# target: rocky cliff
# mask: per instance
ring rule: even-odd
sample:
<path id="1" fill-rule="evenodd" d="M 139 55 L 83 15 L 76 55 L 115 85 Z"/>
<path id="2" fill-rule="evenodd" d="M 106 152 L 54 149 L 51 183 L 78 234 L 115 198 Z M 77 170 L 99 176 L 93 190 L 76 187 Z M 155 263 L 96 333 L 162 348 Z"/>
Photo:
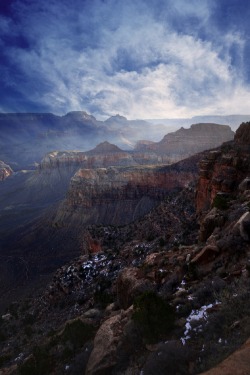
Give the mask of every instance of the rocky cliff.
<path id="1" fill-rule="evenodd" d="M 0 181 L 2 181 L 6 179 L 8 177 L 13 174 L 13 170 L 11 169 L 9 165 L 6 164 L 2 161 L 0 161 Z"/>
<path id="2" fill-rule="evenodd" d="M 209 208 L 217 195 L 219 193 L 222 199 L 226 199 L 227 196 L 232 198 L 238 187 L 240 181 L 247 177 L 250 177 L 250 140 L 249 136 L 250 132 L 250 123 L 243 123 L 236 132 L 234 141 L 226 144 L 219 149 L 218 150 L 209 152 L 205 158 L 200 163 L 200 171 L 197 192 L 197 211 L 201 212 Z"/>
<path id="3" fill-rule="evenodd" d="M 195 153 L 214 148 L 220 146 L 224 142 L 229 141 L 233 139 L 234 133 L 229 126 L 223 125 L 202 123 L 193 125 L 188 129 L 184 129 L 183 127 L 175 132 L 165 135 L 163 139 L 159 142 L 147 144 L 142 142 L 137 143 L 137 149 L 146 151 L 149 150 L 156 152 L 158 154 L 163 154 L 170 157 L 174 160 L 174 158 L 185 158 Z"/>
<path id="4" fill-rule="evenodd" d="M 49 170 L 55 168 L 60 168 L 76 166 L 80 168 L 97 168 L 113 166 L 131 166 L 153 164 L 157 165 L 170 162 L 170 158 L 164 157 L 163 156 L 159 157 L 156 153 L 147 151 L 146 152 L 132 151 L 124 151 L 115 145 L 106 141 L 99 144 L 93 149 L 85 152 L 75 151 L 54 151 L 46 154 L 39 165 L 39 170 Z"/>
<path id="5" fill-rule="evenodd" d="M 55 222 L 58 225 L 65 225 L 68 221 L 72 221 L 83 224 L 111 224 L 120 225 L 128 223 L 144 215 L 172 191 L 185 186 L 190 182 L 195 180 L 197 176 L 197 163 L 202 155 L 196 155 L 189 159 L 169 166 L 159 167 L 115 167 L 96 169 L 80 169 L 74 176 L 71 181 L 70 187 L 65 201 L 59 210 Z"/>

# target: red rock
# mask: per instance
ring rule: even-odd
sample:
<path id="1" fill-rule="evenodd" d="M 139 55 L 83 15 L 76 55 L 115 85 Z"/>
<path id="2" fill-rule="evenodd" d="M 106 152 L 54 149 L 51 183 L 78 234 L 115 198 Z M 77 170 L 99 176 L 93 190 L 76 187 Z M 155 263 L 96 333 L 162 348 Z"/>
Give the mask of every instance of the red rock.
<path id="1" fill-rule="evenodd" d="M 95 337 L 94 342 L 94 347 L 89 359 L 87 366 L 86 375 L 91 375 L 106 374 L 111 373 L 113 368 L 117 362 L 117 358 L 116 354 L 118 347 L 119 342 L 123 334 L 123 329 L 125 325 L 128 321 L 132 314 L 132 307 L 126 311 L 111 317 L 104 322 L 99 329 Z"/>
<path id="2" fill-rule="evenodd" d="M 243 124 L 239 128 L 236 133 L 234 142 L 231 143 L 222 147 L 220 152 L 207 154 L 206 158 L 200 163 L 200 170 L 197 188 L 196 204 L 197 212 L 199 214 L 209 209 L 218 192 L 233 194 L 239 185 L 245 178 L 249 177 L 250 155 L 249 143 L 250 123 Z"/>
<path id="3" fill-rule="evenodd" d="M 210 262 L 214 260 L 218 254 L 219 252 L 219 250 L 217 246 L 209 245 L 205 247 L 191 260 L 191 263 L 200 264 L 205 264 Z"/>

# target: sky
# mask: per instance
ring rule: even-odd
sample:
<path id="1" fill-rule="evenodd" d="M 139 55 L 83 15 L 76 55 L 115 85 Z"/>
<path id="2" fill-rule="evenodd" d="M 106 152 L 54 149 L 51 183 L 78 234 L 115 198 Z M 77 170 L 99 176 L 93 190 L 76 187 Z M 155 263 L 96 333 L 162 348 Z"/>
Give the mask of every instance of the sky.
<path id="1" fill-rule="evenodd" d="M 101 120 L 118 113 L 130 119 L 140 119 L 181 118 L 203 115 L 249 114 L 250 90 L 250 33 L 249 29 L 250 9 L 250 2 L 245 0 L 73 0 L 0 0 L 0 112 L 50 112 L 61 115 L 71 111 L 84 110 Z"/>

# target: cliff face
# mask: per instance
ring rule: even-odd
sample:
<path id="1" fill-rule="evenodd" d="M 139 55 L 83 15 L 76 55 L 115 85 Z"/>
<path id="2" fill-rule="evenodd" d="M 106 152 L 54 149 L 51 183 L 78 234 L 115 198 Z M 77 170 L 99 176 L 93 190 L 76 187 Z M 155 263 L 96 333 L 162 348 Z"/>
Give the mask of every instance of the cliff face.
<path id="1" fill-rule="evenodd" d="M 156 204 L 174 190 L 185 186 L 197 177 L 197 168 L 196 164 L 201 156 L 196 156 L 185 161 L 169 166 L 161 167 L 115 167 L 96 169 L 80 169 L 74 176 L 71 181 L 70 187 L 66 199 L 59 209 L 55 222 L 58 225 L 65 225 L 68 221 L 72 221 L 83 224 L 105 224 L 122 225 L 130 222 L 142 216 L 152 209 Z"/>
<path id="2" fill-rule="evenodd" d="M 9 165 L 6 164 L 2 161 L 0 161 L 0 181 L 3 181 L 4 180 L 11 175 L 12 175 L 13 172 Z"/>
<path id="3" fill-rule="evenodd" d="M 127 152 L 110 143 L 105 141 L 106 142 L 101 143 L 91 150 L 86 152 L 74 151 L 54 151 L 46 154 L 39 166 L 40 170 L 46 170 L 57 168 L 77 166 L 83 168 L 99 168 L 113 166 L 131 166 L 151 164 L 160 164 L 167 163 L 169 159 L 162 156 L 160 157 L 153 152 Z"/>
<path id="4" fill-rule="evenodd" d="M 239 128 L 236 133 L 234 141 L 222 146 L 220 150 L 210 152 L 200 163 L 200 170 L 197 191 L 197 196 L 196 200 L 197 206 L 197 212 L 199 213 L 210 208 L 211 204 L 218 193 L 229 195 L 234 194 L 240 182 L 245 178 L 250 176 L 250 140 L 249 136 L 250 132 L 250 123 L 243 123 Z"/>
<path id="5" fill-rule="evenodd" d="M 220 146 L 224 142 L 229 141 L 233 139 L 234 133 L 229 126 L 224 125 L 212 124 L 207 124 L 194 124 L 188 129 L 181 128 L 175 132 L 165 135 L 163 139 L 159 142 L 155 143 L 147 144 L 139 142 L 137 145 L 137 149 L 149 150 L 153 151 L 159 154 L 164 154 L 173 157 L 177 157 L 182 158 L 187 157 L 195 153 L 214 148 Z"/>

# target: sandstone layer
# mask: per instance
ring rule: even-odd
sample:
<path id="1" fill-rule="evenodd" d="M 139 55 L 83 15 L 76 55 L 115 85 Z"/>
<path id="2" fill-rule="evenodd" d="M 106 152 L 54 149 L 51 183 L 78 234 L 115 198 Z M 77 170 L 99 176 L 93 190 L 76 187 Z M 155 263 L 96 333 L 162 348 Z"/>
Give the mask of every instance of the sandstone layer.
<path id="1" fill-rule="evenodd" d="M 198 213 L 208 209 L 218 194 L 220 194 L 222 200 L 227 197 L 232 197 L 238 186 L 241 181 L 250 176 L 250 143 L 249 139 L 250 129 L 250 123 L 243 123 L 236 132 L 236 133 L 234 142 L 230 142 L 222 146 L 220 150 L 212 151 L 200 162 L 200 171 L 197 190 L 197 211 Z"/>
<path id="2" fill-rule="evenodd" d="M 123 225 L 140 218 L 154 207 L 172 191 L 187 186 L 189 182 L 194 181 L 197 176 L 197 163 L 201 156 L 200 154 L 187 160 L 169 166 L 159 167 L 115 167 L 95 169 L 79 169 L 72 179 L 66 199 L 61 206 L 55 219 L 55 224 L 60 226 L 72 221 L 79 224 L 104 224 Z"/>

